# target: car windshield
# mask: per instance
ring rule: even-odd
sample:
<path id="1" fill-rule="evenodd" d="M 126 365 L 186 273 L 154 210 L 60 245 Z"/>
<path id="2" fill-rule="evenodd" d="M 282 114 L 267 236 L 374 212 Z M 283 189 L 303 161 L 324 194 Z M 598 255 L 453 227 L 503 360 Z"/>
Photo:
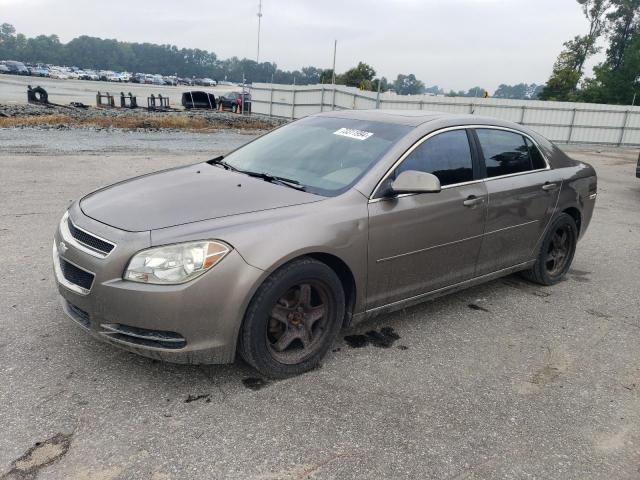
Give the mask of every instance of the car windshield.
<path id="1" fill-rule="evenodd" d="M 226 156 L 225 162 L 236 169 L 290 179 L 304 186 L 306 191 L 326 196 L 335 196 L 347 190 L 401 138 L 412 129 L 408 126 L 360 120 L 325 117 L 308 117 L 285 126 L 257 139 Z"/>

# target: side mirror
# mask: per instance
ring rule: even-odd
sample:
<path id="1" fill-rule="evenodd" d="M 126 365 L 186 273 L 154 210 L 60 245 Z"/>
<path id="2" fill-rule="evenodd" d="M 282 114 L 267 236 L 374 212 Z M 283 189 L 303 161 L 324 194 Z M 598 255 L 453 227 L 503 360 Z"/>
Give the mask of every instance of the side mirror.
<path id="1" fill-rule="evenodd" d="M 441 185 L 439 179 L 433 174 L 411 170 L 401 172 L 391 185 L 392 192 L 396 194 L 417 193 L 439 193 L 441 190 Z"/>

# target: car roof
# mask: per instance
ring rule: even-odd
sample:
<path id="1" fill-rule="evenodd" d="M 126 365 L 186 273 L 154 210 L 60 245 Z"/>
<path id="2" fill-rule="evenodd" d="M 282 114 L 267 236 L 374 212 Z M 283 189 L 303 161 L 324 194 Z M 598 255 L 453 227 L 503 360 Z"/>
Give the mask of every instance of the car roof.
<path id="1" fill-rule="evenodd" d="M 523 130 L 521 126 L 508 122 L 499 119 L 468 114 L 458 114 L 443 112 L 423 110 L 402 110 L 380 109 L 372 109 L 368 110 L 345 110 L 326 112 L 314 115 L 319 116 L 389 123 L 404 125 L 414 127 L 433 122 L 444 123 L 452 125 L 472 125 L 476 124 L 501 126 L 511 128 L 517 128 Z"/>

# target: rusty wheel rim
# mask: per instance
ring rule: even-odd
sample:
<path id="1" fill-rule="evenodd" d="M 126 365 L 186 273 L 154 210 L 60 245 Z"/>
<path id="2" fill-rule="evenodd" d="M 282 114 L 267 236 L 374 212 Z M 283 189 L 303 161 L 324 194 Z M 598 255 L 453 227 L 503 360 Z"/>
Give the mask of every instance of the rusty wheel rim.
<path id="1" fill-rule="evenodd" d="M 320 282 L 314 281 L 307 281 L 290 287 L 278 300 L 272 309 L 269 316 L 266 333 L 267 345 L 272 356 L 278 361 L 285 364 L 295 364 L 305 360 L 317 352 L 327 334 L 327 329 L 331 313 L 330 297 L 328 288 Z"/>
<path id="2" fill-rule="evenodd" d="M 564 270 L 570 258 L 572 246 L 573 238 L 571 229 L 569 225 L 563 225 L 555 231 L 549 244 L 545 260 L 545 266 L 549 275 L 553 277 L 560 275 Z"/>

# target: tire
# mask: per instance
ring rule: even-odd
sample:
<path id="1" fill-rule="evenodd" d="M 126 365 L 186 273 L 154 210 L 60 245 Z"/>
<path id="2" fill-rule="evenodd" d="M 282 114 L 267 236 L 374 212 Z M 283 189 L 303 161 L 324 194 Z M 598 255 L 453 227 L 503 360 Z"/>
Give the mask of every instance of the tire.
<path id="1" fill-rule="evenodd" d="M 259 287 L 248 307 L 240 332 L 238 349 L 243 359 L 265 377 L 284 378 L 297 375 L 317 367 L 333 343 L 342 325 L 345 309 L 345 295 L 340 280 L 334 271 L 325 264 L 308 257 L 304 257 L 280 267 Z"/>
<path id="2" fill-rule="evenodd" d="M 48 103 L 48 94 L 45 89 L 39 86 L 38 86 L 32 90 L 34 100 L 38 103 L 44 103 L 44 104 Z"/>
<path id="3" fill-rule="evenodd" d="M 541 285 L 550 286 L 560 282 L 564 277 L 571 266 L 577 245 L 578 233 L 577 227 L 574 218 L 563 212 L 554 219 L 553 219 L 549 227 L 541 244 L 535 263 L 531 269 L 522 272 L 522 276 L 528 280 Z M 566 244 L 562 241 L 563 235 L 566 235 Z"/>

